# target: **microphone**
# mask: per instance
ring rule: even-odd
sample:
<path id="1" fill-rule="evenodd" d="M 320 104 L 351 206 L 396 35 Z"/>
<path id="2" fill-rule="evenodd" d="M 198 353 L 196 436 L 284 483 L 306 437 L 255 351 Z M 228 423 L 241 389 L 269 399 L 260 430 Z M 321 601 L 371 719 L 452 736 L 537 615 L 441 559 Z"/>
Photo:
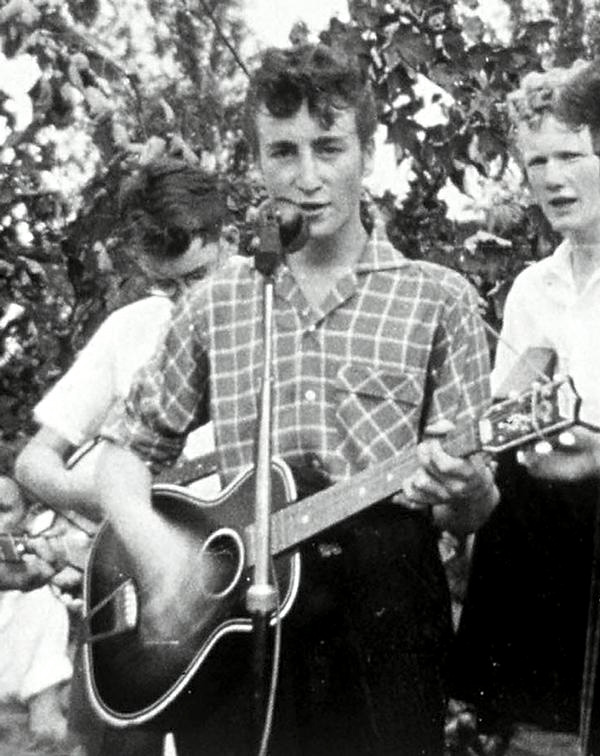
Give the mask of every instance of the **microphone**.
<path id="1" fill-rule="evenodd" d="M 254 254 L 256 267 L 260 272 L 269 275 L 274 271 L 282 255 L 293 253 L 299 250 L 307 243 L 309 236 L 309 225 L 304 216 L 294 204 L 287 200 L 270 199 L 263 202 L 256 210 L 256 223 L 258 233 L 254 235 L 250 243 L 250 250 Z"/>

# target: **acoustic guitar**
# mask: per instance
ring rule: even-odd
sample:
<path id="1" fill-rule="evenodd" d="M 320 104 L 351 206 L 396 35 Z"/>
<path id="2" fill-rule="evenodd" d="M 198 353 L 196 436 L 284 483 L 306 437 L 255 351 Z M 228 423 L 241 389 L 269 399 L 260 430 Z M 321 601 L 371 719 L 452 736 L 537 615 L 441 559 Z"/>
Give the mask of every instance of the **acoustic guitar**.
<path id="1" fill-rule="evenodd" d="M 195 688 L 210 658 L 228 635 L 250 633 L 253 624 L 245 604 L 255 553 L 253 469 L 246 469 L 212 501 L 199 499 L 181 485 L 154 484 L 152 494 L 153 507 L 173 527 L 197 543 L 197 552 L 186 590 L 172 597 L 172 611 L 188 605 L 192 618 L 174 638 L 152 631 L 153 604 L 125 548 L 108 522 L 102 525 L 91 548 L 84 585 L 87 637 L 84 654 L 88 691 L 99 715 L 114 726 L 140 725 L 167 711 L 193 680 Z M 282 459 L 273 460 L 271 534 L 274 569 L 279 590 L 279 609 L 271 618 L 272 624 L 289 614 L 300 586 L 301 563 L 298 547 L 316 535 L 360 513 L 402 489 L 403 481 L 418 468 L 416 450 L 409 449 L 297 502 L 293 473 Z M 493 454 L 564 430 L 576 423 L 579 400 L 569 379 L 535 385 L 531 390 L 492 406 L 478 422 L 463 428 L 443 442 L 448 453 L 464 457 L 479 450 Z"/>

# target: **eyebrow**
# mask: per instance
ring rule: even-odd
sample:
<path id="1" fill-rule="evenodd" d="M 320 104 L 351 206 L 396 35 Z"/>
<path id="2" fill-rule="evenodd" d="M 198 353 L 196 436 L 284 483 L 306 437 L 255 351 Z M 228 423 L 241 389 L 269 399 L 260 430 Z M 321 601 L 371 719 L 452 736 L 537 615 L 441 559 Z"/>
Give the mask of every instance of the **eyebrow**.
<path id="1" fill-rule="evenodd" d="M 319 144 L 319 145 L 324 144 L 337 143 L 345 141 L 346 136 L 342 134 L 337 135 L 323 135 L 316 138 L 312 143 Z"/>
<path id="2" fill-rule="evenodd" d="M 292 140 L 281 139 L 271 142 L 267 143 L 266 147 L 271 150 L 276 149 L 295 147 L 296 142 Z"/>
<path id="3" fill-rule="evenodd" d="M 345 135 L 324 135 L 316 138 L 311 142 L 312 146 L 320 147 L 344 143 L 346 139 Z M 280 139 L 267 144 L 267 148 L 272 150 L 277 149 L 294 147 L 298 144 L 295 140 L 287 139 Z"/>

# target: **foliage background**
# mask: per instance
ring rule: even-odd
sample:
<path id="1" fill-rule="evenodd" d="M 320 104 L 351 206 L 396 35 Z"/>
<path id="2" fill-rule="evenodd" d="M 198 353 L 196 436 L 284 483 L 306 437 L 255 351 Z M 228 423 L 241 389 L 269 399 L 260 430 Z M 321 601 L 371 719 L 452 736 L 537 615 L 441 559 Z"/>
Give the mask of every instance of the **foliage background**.
<path id="1" fill-rule="evenodd" d="M 240 106 L 246 79 L 241 64 L 252 67 L 252 56 L 242 56 L 248 34 L 239 0 L 0 0 L 0 472 L 9 470 L 15 454 L 32 431 L 31 408 L 53 381 L 70 365 L 76 353 L 109 311 L 144 294 L 145 280 L 127 254 L 128 235 L 117 223 L 118 182 L 137 162 L 165 149 L 188 157 L 224 174 L 231 188 L 231 220 L 240 224 L 261 189 L 240 130 Z M 478 287 L 488 322 L 500 325 L 503 297 L 515 274 L 530 260 L 546 255 L 556 241 L 524 190 L 507 141 L 505 99 L 525 72 L 597 54 L 600 0 L 505 0 L 507 27 L 500 32 L 481 21 L 476 0 L 349 0 L 350 24 L 333 19 L 320 36 L 325 42 L 355 49 L 370 72 L 378 101 L 388 175 L 378 174 L 369 191 L 385 216 L 392 241 L 408 255 L 433 260 L 462 270 Z M 307 39 L 308 29 L 299 23 L 290 32 L 293 43 Z"/>

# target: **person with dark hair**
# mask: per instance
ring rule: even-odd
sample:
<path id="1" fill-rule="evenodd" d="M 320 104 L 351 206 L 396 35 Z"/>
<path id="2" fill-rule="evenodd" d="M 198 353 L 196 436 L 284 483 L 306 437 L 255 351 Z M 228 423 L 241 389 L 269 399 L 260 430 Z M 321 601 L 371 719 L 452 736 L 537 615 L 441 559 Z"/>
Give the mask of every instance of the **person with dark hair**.
<path id="1" fill-rule="evenodd" d="M 598 505 L 598 486 L 593 474 L 600 455 L 594 448 L 594 432 L 584 427 L 573 429 L 554 453 L 550 442 L 501 457 L 497 478 L 502 500 L 475 538 L 470 578 L 458 633 L 455 660 L 455 693 L 476 705 L 483 729 L 502 734 L 507 754 L 565 754 L 577 752 L 582 718 L 584 663 L 594 544 L 594 522 Z M 493 392 L 500 392 L 520 353 L 539 346 L 554 352 L 556 375 L 570 375 L 581 398 L 580 419 L 590 425 L 600 426 L 600 353 L 597 331 L 600 320 L 600 160 L 594 150 L 591 112 L 599 112 L 589 65 L 579 61 L 570 67 L 528 74 L 509 100 L 516 146 L 532 195 L 563 240 L 552 255 L 527 267 L 516 279 L 506 301 L 503 326 L 492 377 Z M 599 753 L 600 722 L 594 721 L 595 753 Z"/>
<path id="2" fill-rule="evenodd" d="M 16 479 L 30 495 L 61 511 L 75 510 L 95 517 L 86 504 L 92 499 L 95 453 L 88 454 L 75 466 L 67 468 L 66 461 L 75 450 L 96 437 L 111 410 L 127 394 L 135 371 L 150 358 L 171 314 L 174 295 L 203 278 L 218 265 L 220 250 L 220 234 L 227 213 L 225 198 L 217 178 L 181 160 L 163 158 L 141 167 L 123 183 L 120 199 L 122 214 L 131 238 L 133 257 L 154 284 L 151 295 L 111 313 L 78 356 L 76 362 L 34 408 L 34 417 L 40 428 L 17 458 L 15 468 Z M 199 445 L 212 445 L 210 434 L 205 431 Z"/>
<path id="3" fill-rule="evenodd" d="M 111 313 L 81 351 L 71 367 L 34 408 L 34 417 L 40 428 L 17 457 L 14 476 L 31 501 L 38 501 L 80 523 L 91 535 L 100 516 L 99 510 L 93 506 L 97 449 L 94 442 L 104 422 L 128 391 L 135 372 L 151 357 L 167 325 L 175 299 L 218 267 L 227 250 L 221 232 L 227 216 L 226 199 L 218 178 L 182 160 L 160 158 L 143 165 L 123 182 L 120 195 L 122 221 L 126 224 L 132 247 L 130 253 L 153 285 L 148 296 Z M 88 756 L 104 750 L 107 755 L 126 751 L 144 753 L 153 747 L 160 748 L 161 739 L 154 735 L 115 733 L 98 721 L 87 706 L 81 666 L 77 664 L 71 699 L 70 728 L 75 738 L 85 741 Z M 35 545 L 36 555 L 26 555 L 26 564 L 0 568 L 0 577 L 5 585 L 29 589 L 51 579 L 64 568 L 64 559 L 38 539 Z M 214 449 L 211 426 L 206 426 L 194 434 L 184 452 L 190 458 Z M 193 484 L 205 495 L 215 494 L 221 486 L 215 474 Z M 74 465 L 69 462 L 86 447 L 90 449 Z"/>
<path id="4" fill-rule="evenodd" d="M 488 351 L 474 292 L 460 275 L 438 266 L 408 260 L 389 243 L 378 226 L 370 233 L 360 219 L 361 182 L 371 169 L 376 112 L 366 73 L 346 53 L 319 44 L 266 52 L 250 84 L 246 106 L 247 128 L 268 192 L 284 218 L 295 209 L 307 224 L 307 240 L 299 250 L 282 254 L 274 279 L 273 452 L 295 469 L 299 482 L 311 479 L 339 483 L 398 454 L 412 455 L 428 427 L 450 421 L 460 427 L 484 410 L 488 401 Z M 436 519 L 463 532 L 475 529 L 493 508 L 497 496 L 492 473 L 480 456 L 454 460 L 434 440 L 420 445 L 422 465 L 406 484 L 406 495 L 377 503 L 352 521 L 338 524 L 302 545 L 302 584 L 294 607 L 282 624 L 281 668 L 269 752 L 276 754 L 442 754 L 445 705 L 443 666 L 451 630 L 449 597 L 437 547 Z M 222 482 L 228 485 L 253 462 L 259 380 L 262 360 L 262 278 L 251 263 L 225 268 L 180 300 L 161 348 L 139 374 L 121 415 L 103 428 L 105 444 L 99 465 L 100 503 L 138 568 L 158 613 L 148 618 L 159 637 L 171 638 L 188 622 L 171 598 L 185 593 L 194 602 L 188 575 L 202 575 L 197 544 L 172 529 L 149 504 L 151 473 L 176 458 L 189 430 L 212 419 Z M 242 754 L 253 750 L 252 699 L 249 671 L 245 665 L 220 671 L 228 681 L 222 702 L 198 697 L 195 718 L 174 731 L 178 754 Z"/>

